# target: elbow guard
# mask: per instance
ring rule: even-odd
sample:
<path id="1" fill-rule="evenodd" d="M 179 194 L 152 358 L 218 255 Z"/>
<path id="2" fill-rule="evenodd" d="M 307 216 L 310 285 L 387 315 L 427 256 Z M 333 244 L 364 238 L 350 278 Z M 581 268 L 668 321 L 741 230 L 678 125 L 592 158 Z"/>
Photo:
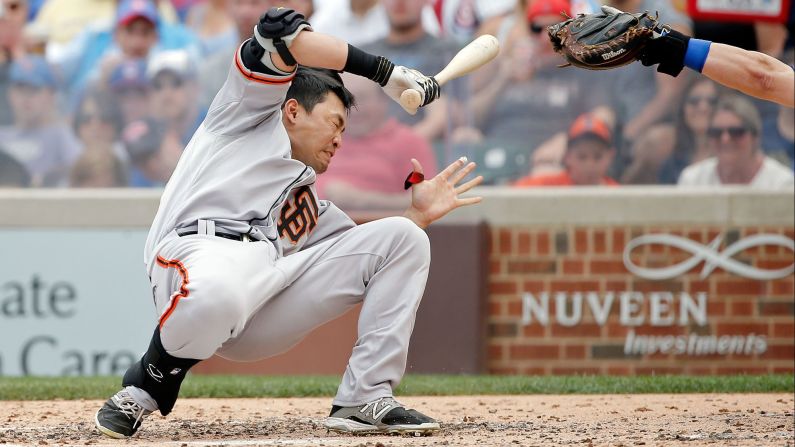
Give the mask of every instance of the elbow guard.
<path id="1" fill-rule="evenodd" d="M 296 65 L 297 62 L 289 50 L 293 40 L 299 33 L 305 29 L 312 30 L 310 25 L 305 19 L 303 15 L 287 8 L 271 8 L 268 12 L 261 17 L 259 22 L 254 29 L 254 39 L 265 51 L 278 53 L 284 62 L 289 65 Z"/>

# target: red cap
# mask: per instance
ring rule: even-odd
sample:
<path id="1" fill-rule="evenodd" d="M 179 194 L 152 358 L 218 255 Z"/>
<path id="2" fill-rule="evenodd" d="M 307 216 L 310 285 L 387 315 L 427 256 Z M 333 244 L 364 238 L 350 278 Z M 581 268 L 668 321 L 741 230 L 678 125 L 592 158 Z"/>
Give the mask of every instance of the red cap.
<path id="1" fill-rule="evenodd" d="M 121 0 L 118 5 L 116 15 L 116 26 L 126 26 L 134 20 L 138 18 L 142 18 L 150 22 L 156 26 L 158 25 L 158 12 L 152 0 Z"/>
<path id="2" fill-rule="evenodd" d="M 532 22 L 536 17 L 544 15 L 556 15 L 561 16 L 561 20 L 564 20 L 560 13 L 564 13 L 570 16 L 571 14 L 571 3 L 567 0 L 531 0 L 527 7 L 527 18 L 528 22 Z"/>
<path id="3" fill-rule="evenodd" d="M 604 141 L 606 144 L 611 145 L 612 139 L 610 128 L 603 120 L 592 114 L 584 114 L 577 118 L 571 126 L 568 133 L 569 144 L 576 139 L 586 136 L 592 136 Z"/>

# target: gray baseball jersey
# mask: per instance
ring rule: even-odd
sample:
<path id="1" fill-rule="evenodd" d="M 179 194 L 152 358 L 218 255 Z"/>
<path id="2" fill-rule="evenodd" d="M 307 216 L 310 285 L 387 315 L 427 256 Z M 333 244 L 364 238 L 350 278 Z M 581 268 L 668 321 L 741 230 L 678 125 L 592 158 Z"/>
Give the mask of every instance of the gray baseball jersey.
<path id="1" fill-rule="evenodd" d="M 151 282 L 163 347 L 175 358 L 205 359 L 215 354 L 234 360 L 251 361 L 275 355 L 291 347 L 318 326 L 363 302 L 358 328 L 359 335 L 335 399 L 335 405 L 357 405 L 390 395 L 403 376 L 415 314 L 424 291 L 430 260 L 428 236 L 411 221 L 400 216 L 357 225 L 331 203 L 317 199 L 314 170 L 291 157 L 290 139 L 282 122 L 282 107 L 293 73 L 255 73 L 245 67 L 239 50 L 226 82 L 214 100 L 206 118 L 190 142 L 164 192 L 145 247 L 145 260 Z M 247 234 L 256 242 L 232 240 L 213 236 L 222 233 Z"/>
<path id="2" fill-rule="evenodd" d="M 226 230 L 232 233 L 247 233 L 255 240 L 270 239 L 283 255 L 299 249 L 318 225 L 318 216 L 324 213 L 323 226 L 336 226 L 337 231 L 354 225 L 346 216 L 329 202 L 318 200 L 314 186 L 316 175 L 313 169 L 291 158 L 290 142 L 282 122 L 281 107 L 294 74 L 266 75 L 252 72 L 244 66 L 238 51 L 226 83 L 213 101 L 205 119 L 188 144 L 164 192 L 146 243 L 145 263 L 152 264 L 158 243 L 173 229 L 194 226 L 199 219 L 212 220 L 219 231 Z M 283 216 L 281 212 L 286 201 L 287 207 Z M 326 216 L 327 208 L 335 208 Z"/>

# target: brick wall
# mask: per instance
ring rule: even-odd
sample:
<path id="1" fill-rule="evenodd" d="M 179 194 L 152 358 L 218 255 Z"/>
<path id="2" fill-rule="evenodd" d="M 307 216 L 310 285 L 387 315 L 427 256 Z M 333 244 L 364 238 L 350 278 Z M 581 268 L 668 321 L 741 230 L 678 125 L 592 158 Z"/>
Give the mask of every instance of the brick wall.
<path id="1" fill-rule="evenodd" d="M 626 243 L 641 235 L 664 233 L 686 238 L 705 246 L 719 236 L 724 240 L 713 252 L 719 253 L 735 242 L 756 233 L 777 234 L 793 239 L 793 226 L 765 227 L 642 226 L 574 227 L 528 227 L 502 225 L 491 228 L 488 252 L 489 267 L 488 314 L 488 367 L 491 372 L 501 374 L 712 374 L 792 372 L 795 355 L 795 306 L 793 273 L 775 281 L 749 279 L 718 268 L 702 279 L 703 261 L 682 275 L 667 280 L 647 280 L 631 274 L 622 262 Z M 787 247 L 768 245 L 741 250 L 732 257 L 749 266 L 767 270 L 787 268 L 793 264 L 793 252 Z M 666 245 L 652 244 L 633 249 L 631 259 L 636 265 L 653 268 L 666 267 L 693 258 L 693 253 Z M 674 297 L 671 309 L 662 315 L 675 319 L 675 324 L 651 325 L 653 292 L 670 292 Z M 629 313 L 635 317 L 644 316 L 644 323 L 636 326 L 621 323 L 620 292 L 640 292 L 639 308 Z M 706 323 L 701 325 L 687 312 L 679 312 L 682 292 L 696 303 L 699 293 L 706 294 Z M 571 316 L 580 291 L 581 317 L 575 325 L 564 325 L 555 318 L 558 303 L 554 296 L 565 291 L 565 315 Z M 548 324 L 540 324 L 537 311 L 528 317 L 527 293 L 538 306 L 544 293 L 548 294 Z M 606 318 L 600 322 L 588 304 L 587 293 L 603 308 L 608 303 L 606 295 L 613 291 L 614 298 Z M 630 347 L 640 338 L 668 349 L 626 352 L 629 337 Z M 695 355 L 697 343 L 705 343 L 704 354 L 712 341 L 726 344 L 711 354 Z M 745 341 L 747 349 L 727 346 Z M 685 324 L 679 324 L 682 313 L 690 317 Z M 679 343 L 678 350 L 671 347 L 670 342 Z"/>

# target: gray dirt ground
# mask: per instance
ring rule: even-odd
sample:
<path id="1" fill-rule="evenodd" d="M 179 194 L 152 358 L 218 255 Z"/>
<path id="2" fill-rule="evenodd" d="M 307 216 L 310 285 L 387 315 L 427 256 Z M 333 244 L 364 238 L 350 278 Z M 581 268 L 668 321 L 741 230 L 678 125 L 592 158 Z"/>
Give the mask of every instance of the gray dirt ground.
<path id="1" fill-rule="evenodd" d="M 182 399 L 168 418 L 151 415 L 137 435 L 129 440 L 115 440 L 99 435 L 94 428 L 93 416 L 101 401 L 56 401 L 0 402 L 0 444 L 23 445 L 90 445 L 128 446 L 149 445 L 182 447 L 205 446 L 389 446 L 549 446 L 553 445 L 612 446 L 795 446 L 794 399 L 790 394 L 705 394 L 699 395 L 575 395 L 408 397 L 399 400 L 441 420 L 443 429 L 431 437 L 387 436 L 348 436 L 327 432 L 321 425 L 330 407 L 330 398 L 262 399 Z"/>

